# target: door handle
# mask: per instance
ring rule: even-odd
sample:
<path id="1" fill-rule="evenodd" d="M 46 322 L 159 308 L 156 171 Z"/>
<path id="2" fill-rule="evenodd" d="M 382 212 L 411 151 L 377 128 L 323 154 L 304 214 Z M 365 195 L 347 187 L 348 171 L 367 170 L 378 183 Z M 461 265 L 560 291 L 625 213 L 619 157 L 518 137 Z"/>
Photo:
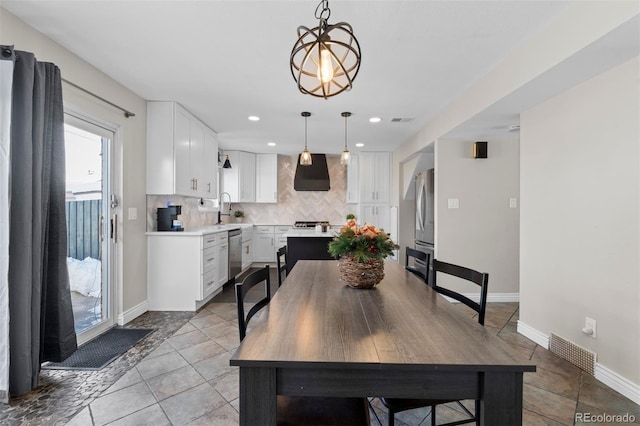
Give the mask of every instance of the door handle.
<path id="1" fill-rule="evenodd" d="M 110 237 L 113 241 L 114 244 L 118 243 L 117 242 L 117 237 L 118 233 L 117 226 L 117 215 L 116 213 L 110 221 Z"/>

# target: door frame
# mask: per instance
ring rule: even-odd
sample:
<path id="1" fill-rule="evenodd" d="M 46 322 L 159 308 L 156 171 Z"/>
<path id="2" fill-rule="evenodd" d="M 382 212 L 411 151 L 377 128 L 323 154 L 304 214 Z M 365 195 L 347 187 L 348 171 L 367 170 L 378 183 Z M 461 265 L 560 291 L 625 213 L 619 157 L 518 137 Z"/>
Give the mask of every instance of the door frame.
<path id="1" fill-rule="evenodd" d="M 113 218 L 116 229 L 122 229 L 122 205 L 121 198 L 122 188 L 121 184 L 122 168 L 122 131 L 121 126 L 81 112 L 79 108 L 65 104 L 64 111 L 65 123 L 89 131 L 97 130 L 96 134 L 103 136 L 97 132 L 107 133 L 113 135 L 109 148 L 109 181 L 106 197 L 103 193 L 103 203 L 110 201 L 111 195 L 115 195 L 117 203 L 115 207 L 109 206 L 109 217 L 106 218 L 104 232 L 108 239 L 110 231 L 108 225 Z M 80 345 L 100 335 L 117 324 L 118 316 L 122 311 L 122 272 L 121 268 L 122 262 L 122 245 L 118 236 L 116 241 L 110 241 L 107 245 L 109 249 L 108 275 L 109 279 L 109 319 L 89 329 L 78 336 L 78 344 Z M 92 126 L 94 130 L 86 128 Z"/>

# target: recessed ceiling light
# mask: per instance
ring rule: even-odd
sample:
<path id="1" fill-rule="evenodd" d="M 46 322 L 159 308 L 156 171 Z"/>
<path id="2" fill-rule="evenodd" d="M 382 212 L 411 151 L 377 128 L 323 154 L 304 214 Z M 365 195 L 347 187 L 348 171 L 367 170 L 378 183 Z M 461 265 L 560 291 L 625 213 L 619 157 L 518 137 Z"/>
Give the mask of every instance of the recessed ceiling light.
<path id="1" fill-rule="evenodd" d="M 368 120 L 372 123 L 377 123 L 381 121 L 382 119 L 379 117 L 372 117 Z"/>
<path id="2" fill-rule="evenodd" d="M 247 118 L 251 121 L 259 121 L 260 119 L 260 117 L 256 116 L 250 116 Z"/>
<path id="3" fill-rule="evenodd" d="M 364 145 L 364 143 L 356 143 L 355 146 L 358 147 L 363 147 Z"/>
<path id="4" fill-rule="evenodd" d="M 276 143 L 274 142 L 268 142 L 267 145 L 270 146 L 276 146 Z"/>

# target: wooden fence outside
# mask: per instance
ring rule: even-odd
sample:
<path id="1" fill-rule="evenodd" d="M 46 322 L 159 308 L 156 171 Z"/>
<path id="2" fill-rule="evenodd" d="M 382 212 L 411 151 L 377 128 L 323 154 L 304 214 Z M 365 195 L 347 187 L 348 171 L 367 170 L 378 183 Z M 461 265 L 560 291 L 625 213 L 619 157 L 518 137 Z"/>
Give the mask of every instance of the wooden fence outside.
<path id="1" fill-rule="evenodd" d="M 86 200 L 84 201 L 67 201 L 65 207 L 66 211 L 67 231 L 68 244 L 67 257 L 71 257 L 80 260 L 90 257 L 96 259 L 101 260 L 101 244 L 99 232 L 100 221 L 102 213 L 102 200 Z"/>

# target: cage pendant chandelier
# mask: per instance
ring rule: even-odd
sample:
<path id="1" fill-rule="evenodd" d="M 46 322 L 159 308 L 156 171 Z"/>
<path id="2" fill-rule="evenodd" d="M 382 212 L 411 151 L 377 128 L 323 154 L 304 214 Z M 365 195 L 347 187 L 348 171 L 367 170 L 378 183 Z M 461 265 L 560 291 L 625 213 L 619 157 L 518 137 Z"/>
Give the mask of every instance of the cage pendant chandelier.
<path id="1" fill-rule="evenodd" d="M 361 59 L 360 47 L 350 24 L 343 22 L 331 25 L 327 22 L 331 14 L 327 0 L 321 0 L 315 11 L 315 16 L 319 21 L 318 26 L 311 29 L 300 25 L 297 30 L 298 38 L 291 52 L 290 61 L 291 72 L 300 92 L 317 97 L 328 98 L 339 94 L 346 90 L 350 90 L 359 70 Z"/>

